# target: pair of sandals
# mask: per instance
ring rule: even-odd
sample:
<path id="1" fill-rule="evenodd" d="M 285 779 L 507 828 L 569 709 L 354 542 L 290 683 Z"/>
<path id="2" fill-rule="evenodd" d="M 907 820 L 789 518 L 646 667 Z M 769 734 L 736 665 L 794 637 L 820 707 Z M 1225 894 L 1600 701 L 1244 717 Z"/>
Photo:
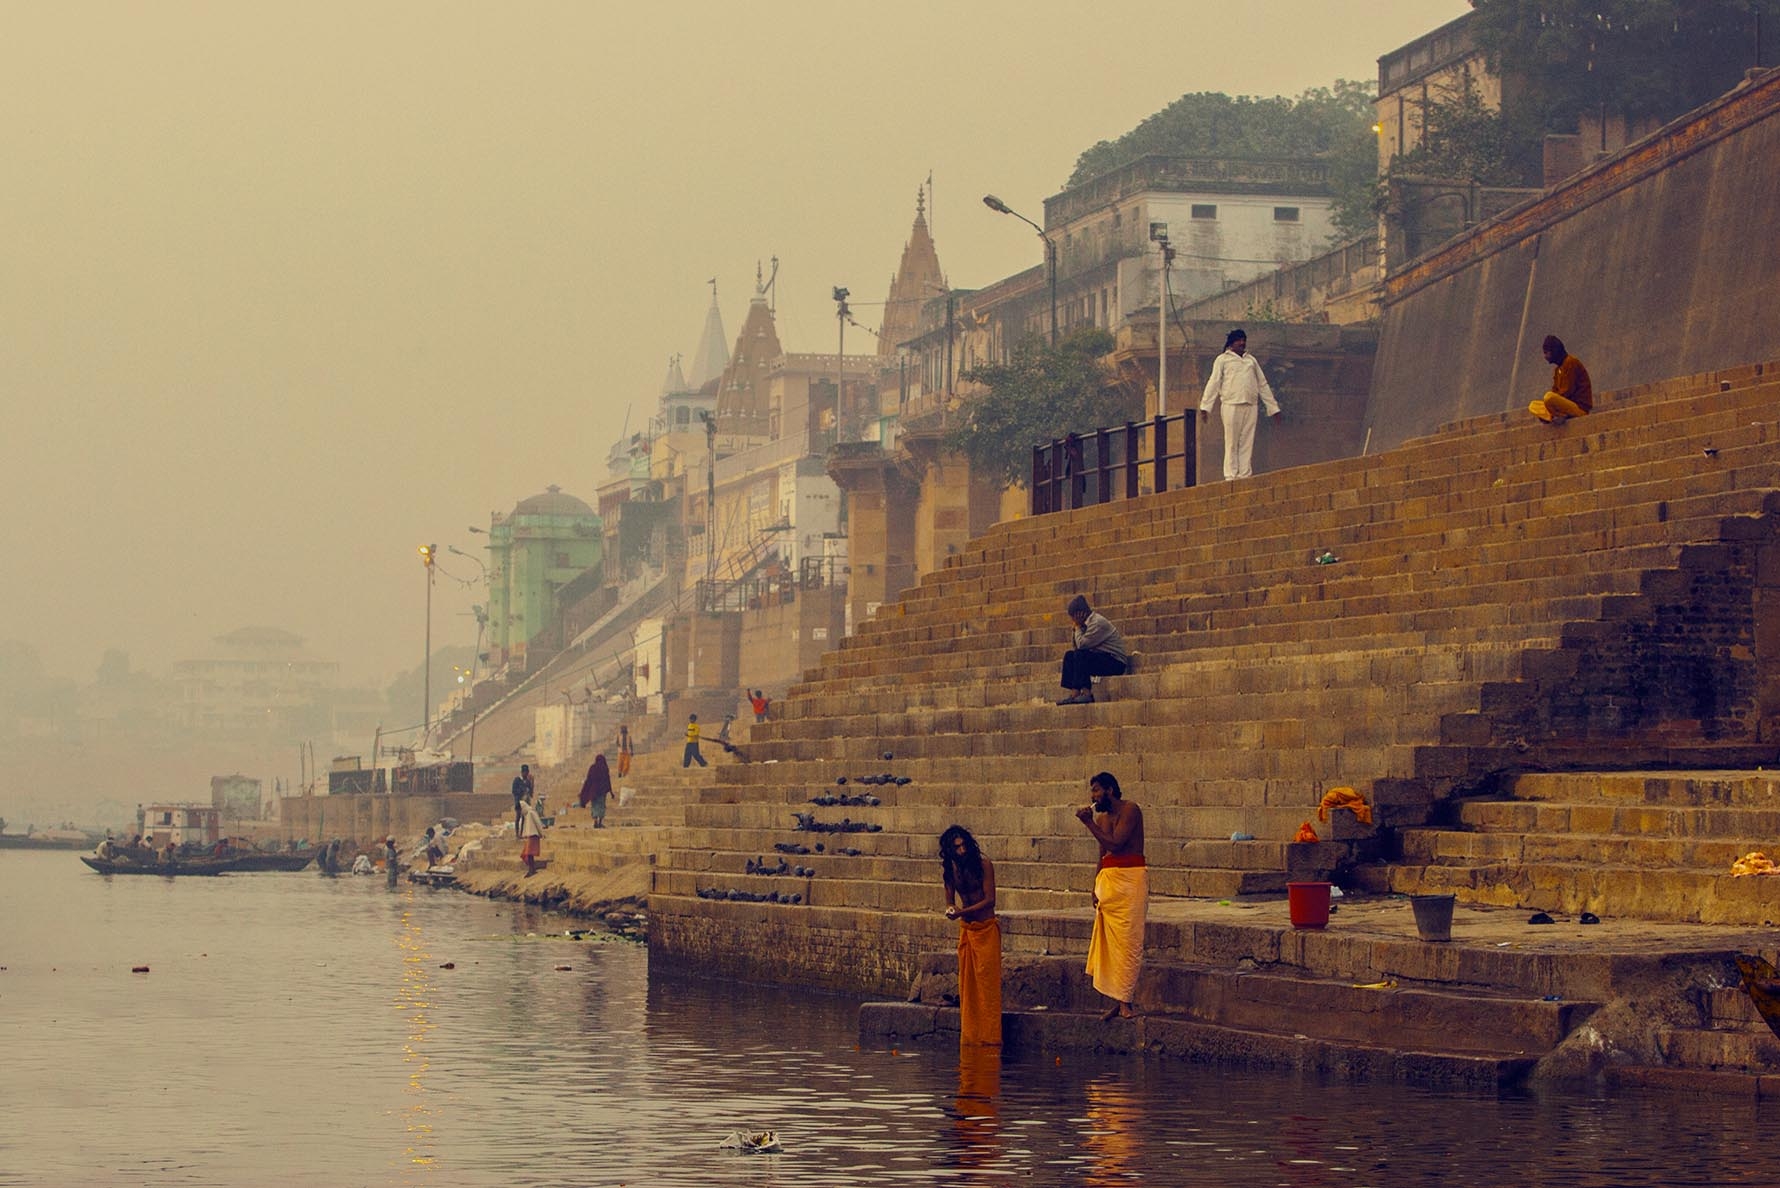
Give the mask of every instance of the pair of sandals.
<path id="1" fill-rule="evenodd" d="M 1066 705 L 1089 704 L 1093 703 L 1095 699 L 1091 691 L 1083 690 L 1074 693 L 1070 696 L 1060 700 L 1056 704 L 1060 706 Z"/>

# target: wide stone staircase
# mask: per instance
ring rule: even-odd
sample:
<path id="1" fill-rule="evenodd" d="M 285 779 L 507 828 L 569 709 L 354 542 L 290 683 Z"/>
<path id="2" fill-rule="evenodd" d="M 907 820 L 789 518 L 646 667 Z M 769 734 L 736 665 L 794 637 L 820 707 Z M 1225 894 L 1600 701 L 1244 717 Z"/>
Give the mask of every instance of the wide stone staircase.
<path id="1" fill-rule="evenodd" d="M 668 849 L 672 831 L 683 825 L 687 808 L 712 784 L 719 767 L 682 769 L 679 750 L 656 750 L 636 755 L 629 776 L 620 779 L 613 770 L 614 791 L 608 802 L 604 828 L 594 829 L 588 812 L 575 804 L 585 770 L 581 764 L 565 765 L 563 771 L 544 777 L 553 824 L 546 830 L 543 846 L 544 869 L 537 875 L 524 878 L 517 845 L 511 833 L 484 838 L 472 856 L 459 863 L 458 882 L 469 890 L 520 897 L 583 911 L 599 911 L 614 903 L 640 899 L 648 892 L 657 858 Z M 630 790 L 630 803 L 621 803 L 624 789 Z"/>
<path id="2" fill-rule="evenodd" d="M 1730 858 L 1774 843 L 1760 805 L 1769 785 L 1732 776 L 1655 783 L 1579 773 L 1646 769 L 1747 771 L 1776 760 L 1780 706 L 1779 385 L 1771 367 L 1751 366 L 1605 396 L 1594 416 L 1553 428 L 1513 415 L 1476 418 L 1390 452 L 999 525 L 825 657 L 754 732 L 751 765 L 723 768 L 663 857 L 652 898 L 658 954 L 737 972 L 903 995 L 955 938 L 941 919 L 935 839 L 952 822 L 972 828 L 995 863 L 1010 953 L 1079 967 L 1096 847 L 1072 816 L 1092 772 L 1110 769 L 1145 812 L 1155 913 L 1153 1013 L 1258 993 L 1257 972 L 1337 992 L 1347 969 L 1307 942 L 1303 964 L 1220 951 L 1210 923 L 1167 934 L 1169 902 L 1240 901 L 1331 870 L 1357 891 L 1449 891 L 1478 906 L 1587 910 L 1652 929 L 1691 922 L 1754 925 L 1779 919 L 1773 881 L 1729 878 Z M 1069 638 L 1064 600 L 1083 592 L 1141 652 L 1135 673 L 1101 682 L 1094 705 L 1055 707 L 1057 661 Z M 1545 1011 L 1533 952 L 1520 972 L 1500 953 L 1454 990 L 1440 976 L 1386 975 L 1408 1013 L 1408 994 L 1510 999 L 1504 1014 L 1553 1015 L 1559 1040 L 1587 1010 Z M 1356 787 L 1373 806 L 1380 831 L 1362 843 L 1292 844 L 1293 835 L 1333 785 Z M 1670 938 L 1697 956 L 1700 986 L 1724 981 L 1727 939 L 1690 931 Z M 1504 1033 L 1496 1055 L 1512 1064 L 1560 1046 Z M 1044 994 L 1071 1003 L 1082 994 L 1079 973 Z M 1200 1012 L 1197 1025 L 1243 1029 L 1240 1019 Z M 1412 1033 L 1374 1013 L 1367 1035 Z M 1330 1022 L 1319 1041 L 1360 1050 Z M 1685 787 L 1722 788 L 1691 805 Z"/>

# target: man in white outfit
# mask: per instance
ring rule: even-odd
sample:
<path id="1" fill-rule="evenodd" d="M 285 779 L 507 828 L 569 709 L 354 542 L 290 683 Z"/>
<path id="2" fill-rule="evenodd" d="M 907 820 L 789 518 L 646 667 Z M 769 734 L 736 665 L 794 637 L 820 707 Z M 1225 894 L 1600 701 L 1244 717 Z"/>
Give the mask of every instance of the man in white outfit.
<path id="1" fill-rule="evenodd" d="M 1226 480 L 1251 476 L 1252 453 L 1258 416 L 1257 403 L 1265 406 L 1269 418 L 1278 418 L 1281 410 L 1257 360 L 1246 354 L 1246 334 L 1240 327 L 1227 334 L 1225 351 L 1214 361 L 1203 395 L 1200 412 L 1201 423 L 1208 421 L 1213 404 L 1221 400 L 1225 441 L 1224 476 Z"/>

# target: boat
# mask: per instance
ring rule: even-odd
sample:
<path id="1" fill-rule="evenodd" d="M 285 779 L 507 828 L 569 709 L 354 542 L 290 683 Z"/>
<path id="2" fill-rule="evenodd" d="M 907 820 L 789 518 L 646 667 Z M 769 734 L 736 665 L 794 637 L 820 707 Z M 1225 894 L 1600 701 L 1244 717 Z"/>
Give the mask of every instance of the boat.
<path id="1" fill-rule="evenodd" d="M 166 862 L 139 863 L 128 859 L 108 859 L 92 855 L 81 855 L 79 859 L 95 872 L 107 875 L 213 876 L 223 874 L 235 869 L 235 859 L 189 858 Z"/>

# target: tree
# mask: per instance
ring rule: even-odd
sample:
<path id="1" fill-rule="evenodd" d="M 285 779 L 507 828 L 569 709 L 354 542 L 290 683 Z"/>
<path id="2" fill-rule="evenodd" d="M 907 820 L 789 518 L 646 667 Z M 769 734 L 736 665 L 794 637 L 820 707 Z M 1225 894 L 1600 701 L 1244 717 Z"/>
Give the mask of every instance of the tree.
<path id="1" fill-rule="evenodd" d="M 1053 347 L 1036 336 L 1017 344 L 1008 363 L 983 365 L 963 373 L 962 378 L 988 389 L 964 405 L 964 420 L 948 432 L 945 446 L 966 456 L 976 471 L 1011 486 L 1029 479 L 1032 447 L 1063 436 L 1139 418 L 1143 414 L 1142 397 L 1117 381 L 1102 361 L 1115 345 L 1108 331 L 1081 326 Z"/>
<path id="2" fill-rule="evenodd" d="M 1636 120 L 1670 120 L 1722 94 L 1737 83 L 1745 68 L 1755 64 L 1758 13 L 1776 8 L 1772 0 L 1474 0 L 1476 38 L 1494 72 L 1515 82 L 1513 106 L 1523 108 L 1538 132 L 1572 132 L 1582 114 L 1623 115 Z"/>
<path id="3" fill-rule="evenodd" d="M 1236 96 L 1212 92 L 1187 93 L 1116 140 L 1099 142 L 1081 154 L 1066 186 L 1074 186 L 1147 155 L 1212 156 L 1240 159 L 1286 158 L 1319 159 L 1329 161 L 1338 233 L 1347 238 L 1371 230 L 1371 189 L 1377 173 L 1372 82 L 1337 79 L 1330 87 L 1309 89 L 1295 98 Z"/>
<path id="4" fill-rule="evenodd" d="M 1467 76 L 1461 86 L 1435 89 L 1421 109 L 1422 138 L 1415 148 L 1392 159 L 1390 170 L 1393 174 L 1468 180 L 1495 186 L 1537 185 L 1539 164 L 1536 148 L 1540 138 L 1521 117 L 1487 106 L 1472 79 Z"/>

